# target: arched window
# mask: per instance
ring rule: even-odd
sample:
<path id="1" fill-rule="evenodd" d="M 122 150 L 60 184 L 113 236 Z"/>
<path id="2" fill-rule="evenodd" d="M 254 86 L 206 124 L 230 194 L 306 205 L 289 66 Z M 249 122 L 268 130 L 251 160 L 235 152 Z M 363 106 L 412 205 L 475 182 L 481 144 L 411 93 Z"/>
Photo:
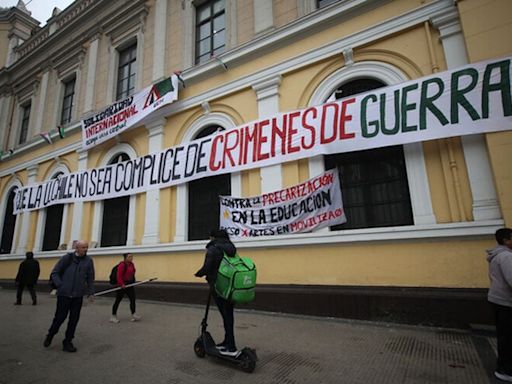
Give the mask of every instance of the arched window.
<path id="1" fill-rule="evenodd" d="M 115 246 L 122 245 L 126 245 L 127 241 L 128 227 L 130 196 L 124 196 L 115 198 L 108 199 L 103 202 L 103 212 L 101 230 L 101 247 Z M 129 160 L 129 156 L 124 153 L 120 153 L 113 158 L 108 164 L 113 164 Z"/>
<path id="2" fill-rule="evenodd" d="M 360 151 L 330 155 L 324 157 L 326 170 L 338 167 L 341 183 L 343 203 L 347 219 L 346 223 L 332 227 L 332 230 L 409 225 L 414 224 L 403 147 L 401 145 Z M 339 99 L 385 86 L 387 85 L 379 80 L 371 79 L 356 79 L 348 82 L 340 86 L 328 99 Z"/>
<path id="3" fill-rule="evenodd" d="M 14 200 L 16 188 L 12 188 L 9 193 L 8 196 L 5 209 L 3 225 L 1 242 L 0 243 L 0 254 L 7 254 L 11 253 L 11 252 L 15 230 L 16 219 L 16 215 L 13 214 Z"/>
<path id="4" fill-rule="evenodd" d="M 57 250 L 59 246 L 60 242 L 61 235 L 63 214 L 64 208 L 64 204 L 56 204 L 46 208 L 46 215 L 45 219 L 43 240 L 42 247 L 42 251 L 46 251 Z M 59 177 L 64 174 L 61 172 L 53 176 L 54 179 Z"/>
<path id="5" fill-rule="evenodd" d="M 219 216 L 220 212 L 219 199 L 220 195 L 231 195 L 231 174 L 223 174 L 221 175 L 207 177 L 192 181 L 188 183 L 188 205 L 189 213 L 188 240 L 198 240 L 207 239 L 211 230 L 219 227 Z M 210 125 L 199 132 L 194 139 L 196 139 L 208 136 L 223 128 L 217 125 Z"/>

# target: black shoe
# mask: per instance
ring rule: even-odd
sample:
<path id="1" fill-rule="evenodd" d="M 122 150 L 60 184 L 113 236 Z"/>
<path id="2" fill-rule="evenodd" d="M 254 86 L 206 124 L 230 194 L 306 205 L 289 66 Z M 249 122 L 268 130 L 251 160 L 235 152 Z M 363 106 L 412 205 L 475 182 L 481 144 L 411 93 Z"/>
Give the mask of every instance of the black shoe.
<path id="1" fill-rule="evenodd" d="M 32 304 L 33 306 L 37 305 L 37 302 L 33 302 Z"/>
<path id="2" fill-rule="evenodd" d="M 43 344 L 45 348 L 49 347 L 51 345 L 53 337 L 53 335 L 48 334 L 45 338 L 44 342 Z"/>
<path id="3" fill-rule="evenodd" d="M 70 352 L 76 352 L 77 350 L 72 343 L 73 342 L 63 342 L 63 351 Z"/>
<path id="4" fill-rule="evenodd" d="M 21 302 L 15 302 L 14 305 L 22 305 Z"/>

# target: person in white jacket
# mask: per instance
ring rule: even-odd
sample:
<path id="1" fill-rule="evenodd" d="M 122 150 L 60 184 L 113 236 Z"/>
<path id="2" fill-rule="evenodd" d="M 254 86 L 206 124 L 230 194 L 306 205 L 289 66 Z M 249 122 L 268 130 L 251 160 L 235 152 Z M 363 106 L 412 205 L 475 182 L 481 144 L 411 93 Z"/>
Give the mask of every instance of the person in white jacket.
<path id="1" fill-rule="evenodd" d="M 495 236 L 498 245 L 494 248 L 487 251 L 487 260 L 489 263 L 489 269 L 490 287 L 488 293 L 488 300 L 493 307 L 495 314 L 498 356 L 497 361 L 497 367 L 494 374 L 498 379 L 512 383 L 512 229 L 508 228 L 503 228 L 496 231 Z"/>

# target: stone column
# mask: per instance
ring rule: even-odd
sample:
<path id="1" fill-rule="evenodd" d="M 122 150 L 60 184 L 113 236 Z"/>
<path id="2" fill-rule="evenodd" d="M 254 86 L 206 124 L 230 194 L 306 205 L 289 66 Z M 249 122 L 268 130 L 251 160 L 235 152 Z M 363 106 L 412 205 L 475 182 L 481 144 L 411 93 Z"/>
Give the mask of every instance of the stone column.
<path id="1" fill-rule="evenodd" d="M 273 0 L 259 0 L 253 2 L 254 20 L 254 33 L 257 34 L 266 31 L 274 27 L 273 16 Z"/>
<path id="2" fill-rule="evenodd" d="M 21 214 L 21 224 L 20 228 L 19 239 L 16 249 L 16 254 L 24 254 L 27 250 L 27 245 L 29 234 L 29 230 L 30 220 L 32 212 L 26 211 Z M 32 165 L 26 168 L 28 173 L 27 185 L 34 184 L 36 181 L 39 165 Z"/>
<path id="3" fill-rule="evenodd" d="M 160 192 L 159 188 L 146 191 L 146 200 L 145 219 L 144 234 L 142 240 L 142 244 L 158 244 L 160 241 L 160 229 L 159 225 L 160 211 L 160 206 L 159 202 Z M 148 131 L 149 139 L 149 149 L 148 153 L 154 153 L 159 151 L 162 149 L 164 128 L 167 120 L 163 118 L 147 123 L 146 127 Z"/>
<path id="4" fill-rule="evenodd" d="M 167 0 L 156 0 L 155 9 L 155 15 L 153 49 L 153 68 L 152 81 L 163 79 L 165 75 L 165 62 L 167 23 Z"/>
<path id="5" fill-rule="evenodd" d="M 75 201 L 73 207 L 73 215 L 72 219 L 70 237 L 67 248 L 70 249 L 72 248 L 73 241 L 82 239 L 83 208 L 83 201 Z M 87 150 L 77 149 L 78 159 L 78 166 L 77 171 L 83 171 L 87 169 L 88 155 Z"/>
<path id="6" fill-rule="evenodd" d="M 98 50 L 100 37 L 100 33 L 97 33 L 92 39 L 89 46 L 89 49 L 87 65 L 87 73 L 85 94 L 84 101 L 84 113 L 90 112 L 94 110 L 95 94 L 95 84 L 97 64 L 98 54 Z"/>
<path id="7" fill-rule="evenodd" d="M 279 86 L 281 82 L 281 77 L 279 74 L 278 76 L 268 79 L 252 86 L 257 95 L 259 119 L 275 115 L 279 112 Z M 282 168 L 280 163 L 275 165 L 267 166 L 260 169 L 261 181 L 261 187 L 262 193 L 268 192 L 282 188 Z"/>
<path id="8" fill-rule="evenodd" d="M 43 123 L 44 113 L 47 102 L 47 94 L 48 84 L 50 69 L 47 69 L 43 74 L 40 85 L 39 101 L 38 106 L 36 113 L 35 123 L 33 127 L 34 127 L 34 134 L 38 134 L 38 133 L 46 131 L 43 127 Z"/>
<path id="9" fill-rule="evenodd" d="M 492 171 L 486 145 L 484 134 L 478 134 L 476 135 L 466 135 L 461 137 L 471 190 L 473 203 L 472 207 L 473 217 L 474 221 L 478 221 L 502 218 L 498 204 L 496 192 L 492 175 Z M 432 23 L 439 30 L 448 68 L 455 68 L 467 64 L 468 60 L 464 39 L 462 32 L 457 9 L 455 8 L 432 19 Z"/>

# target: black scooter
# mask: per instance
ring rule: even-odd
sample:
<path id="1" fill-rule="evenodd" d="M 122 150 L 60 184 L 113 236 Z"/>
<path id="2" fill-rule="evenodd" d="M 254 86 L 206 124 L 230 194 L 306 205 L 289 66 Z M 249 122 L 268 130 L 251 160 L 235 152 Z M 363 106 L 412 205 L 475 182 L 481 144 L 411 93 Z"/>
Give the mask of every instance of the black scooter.
<path id="1" fill-rule="evenodd" d="M 201 332 L 194 345 L 194 351 L 197 357 L 204 358 L 207 353 L 207 355 L 214 356 L 238 365 L 244 372 L 252 373 L 254 370 L 258 359 L 255 350 L 247 347 L 244 348 L 235 356 L 224 355 L 217 349 L 216 344 L 210 333 L 207 330 L 207 321 L 212 294 L 210 290 L 206 307 L 205 315 L 201 323 Z"/>

